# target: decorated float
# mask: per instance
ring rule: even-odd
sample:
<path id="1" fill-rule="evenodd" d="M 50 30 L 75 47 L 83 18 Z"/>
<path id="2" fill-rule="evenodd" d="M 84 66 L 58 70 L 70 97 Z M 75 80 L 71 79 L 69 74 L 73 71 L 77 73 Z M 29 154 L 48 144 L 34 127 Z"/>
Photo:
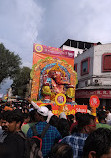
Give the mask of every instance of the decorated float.
<path id="1" fill-rule="evenodd" d="M 48 46 L 46 46 L 38 44 L 34 44 L 33 47 L 33 64 L 31 74 L 32 82 L 31 99 L 36 102 L 38 106 L 43 106 L 47 104 L 51 104 L 52 106 L 53 114 L 58 115 L 62 112 L 66 112 L 66 115 L 71 114 L 75 114 L 75 112 L 87 112 L 87 106 L 83 105 L 78 105 L 75 101 L 75 89 L 77 82 L 77 73 L 73 70 L 74 64 L 74 53 L 73 51 L 61 50 L 60 48 L 56 48 Z"/>

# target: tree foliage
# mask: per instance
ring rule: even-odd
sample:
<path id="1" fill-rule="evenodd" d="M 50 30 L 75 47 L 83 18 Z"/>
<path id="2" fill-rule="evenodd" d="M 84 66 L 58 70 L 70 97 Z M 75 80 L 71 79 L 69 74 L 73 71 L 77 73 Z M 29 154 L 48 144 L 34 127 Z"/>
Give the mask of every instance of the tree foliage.
<path id="1" fill-rule="evenodd" d="M 19 55 L 15 55 L 14 52 L 10 52 L 9 50 L 5 48 L 5 47 L 1 42 L 0 47 L 0 83 L 4 81 L 3 80 L 7 79 L 9 76 L 13 81 L 12 87 L 13 93 L 13 95 L 18 95 L 24 97 L 27 90 L 27 84 L 29 83 L 30 77 L 30 73 L 31 69 L 27 67 L 20 68 L 21 62 L 21 57 L 20 59 Z"/>
<path id="2" fill-rule="evenodd" d="M 15 55 L 14 52 L 10 52 L 9 50 L 5 48 L 3 44 L 1 42 L 0 47 L 0 83 L 5 79 L 9 77 L 12 79 L 14 79 L 16 74 L 19 73 L 20 69 L 21 59 L 19 56 L 20 55 Z"/>
<path id="3" fill-rule="evenodd" d="M 30 76 L 31 69 L 28 67 L 23 67 L 23 69 L 22 67 L 17 75 L 16 73 L 16 76 L 14 80 L 13 79 L 12 89 L 13 95 L 18 95 L 22 97 L 25 97 L 25 94 L 27 90 L 27 84 L 29 84 Z"/>

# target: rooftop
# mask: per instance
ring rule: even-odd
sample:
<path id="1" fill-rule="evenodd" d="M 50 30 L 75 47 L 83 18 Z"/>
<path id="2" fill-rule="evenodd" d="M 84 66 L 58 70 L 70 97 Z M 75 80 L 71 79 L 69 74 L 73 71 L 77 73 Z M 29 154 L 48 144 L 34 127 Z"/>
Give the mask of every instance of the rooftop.
<path id="1" fill-rule="evenodd" d="M 61 49 L 63 45 L 64 45 L 76 48 L 83 49 L 88 49 L 93 46 L 96 45 L 102 44 L 100 42 L 96 43 L 89 42 L 81 41 L 74 40 L 70 39 L 67 40 L 67 41 L 60 46 Z"/>
<path id="2" fill-rule="evenodd" d="M 87 90 L 98 89 L 111 89 L 111 85 L 101 85 L 99 86 L 89 86 L 81 88 L 77 88 L 76 90 L 85 90 L 83 89 Z"/>

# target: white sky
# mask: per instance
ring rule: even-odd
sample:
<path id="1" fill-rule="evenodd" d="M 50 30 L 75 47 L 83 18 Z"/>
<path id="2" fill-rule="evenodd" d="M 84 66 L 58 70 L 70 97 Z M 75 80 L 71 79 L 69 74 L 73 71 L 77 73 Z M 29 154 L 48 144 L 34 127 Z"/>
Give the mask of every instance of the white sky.
<path id="1" fill-rule="evenodd" d="M 49 46 L 55 47 L 59 47 L 68 39 L 78 40 L 82 41 L 95 42 L 110 43 L 111 41 L 111 11 L 110 6 L 111 8 L 111 0 L 53 0 L 0 0 L 0 43 L 2 42 L 5 46 L 9 50 L 14 52 L 22 58 L 22 62 L 24 66 L 32 66 L 33 43 L 38 43 Z"/>

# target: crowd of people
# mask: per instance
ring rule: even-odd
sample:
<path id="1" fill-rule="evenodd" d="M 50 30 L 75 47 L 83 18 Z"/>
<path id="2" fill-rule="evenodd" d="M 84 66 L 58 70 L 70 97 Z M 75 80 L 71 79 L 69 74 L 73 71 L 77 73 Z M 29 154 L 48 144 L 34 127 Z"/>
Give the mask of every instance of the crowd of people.
<path id="1" fill-rule="evenodd" d="M 32 101 L 29 100 L 18 104 L 13 102 L 12 104 L 6 103 L 4 104 L 0 103 L 0 158 L 111 158 L 111 116 L 110 109 L 98 109 L 97 113 L 97 117 L 94 116 L 88 113 L 82 113 L 78 112 L 74 115 L 70 115 L 66 116 L 64 112 L 57 116 L 52 113 L 52 108 L 50 104 L 40 107 Z M 36 148 L 32 148 L 36 143 Z M 29 145 L 29 141 L 30 143 L 30 148 Z M 36 149 L 36 152 L 33 151 Z"/>

